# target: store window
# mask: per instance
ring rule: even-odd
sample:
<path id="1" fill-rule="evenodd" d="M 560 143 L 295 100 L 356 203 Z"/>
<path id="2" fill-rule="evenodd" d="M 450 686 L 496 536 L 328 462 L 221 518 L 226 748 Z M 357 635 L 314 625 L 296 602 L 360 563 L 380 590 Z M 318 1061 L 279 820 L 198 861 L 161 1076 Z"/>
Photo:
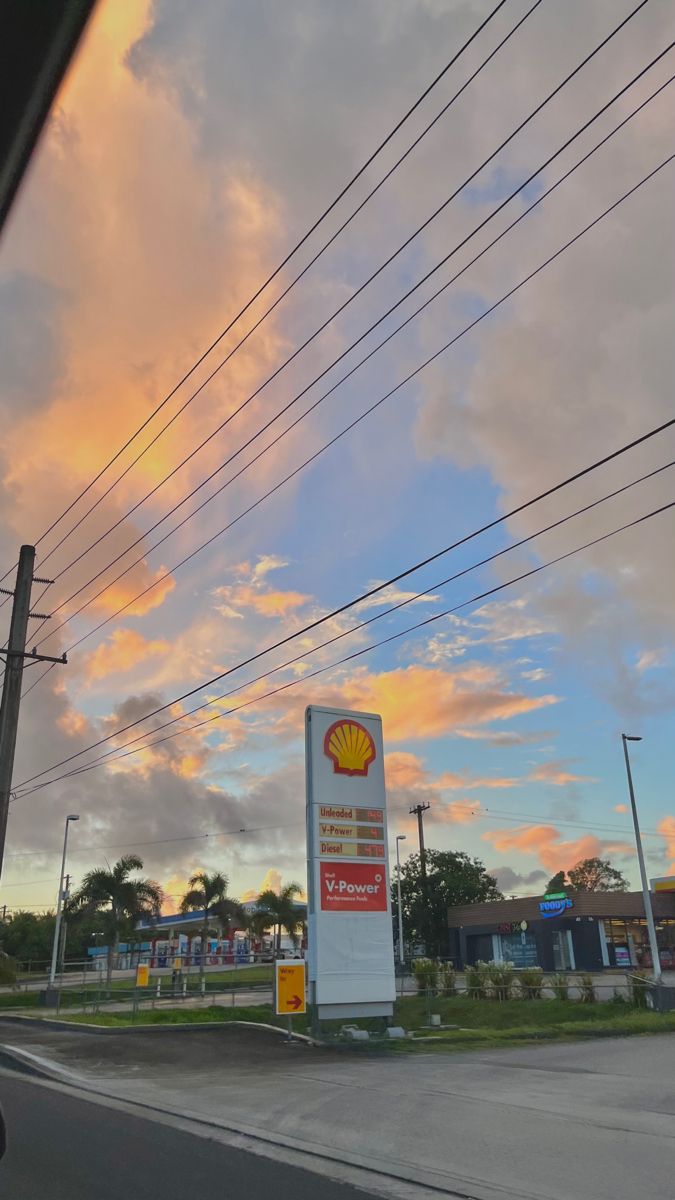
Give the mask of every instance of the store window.
<path id="1" fill-rule="evenodd" d="M 501 950 L 502 961 L 512 961 L 515 967 L 520 968 L 537 965 L 538 960 L 536 940 L 533 934 L 525 931 L 521 931 L 508 934 L 504 933 L 500 934 Z"/>
<path id="2" fill-rule="evenodd" d="M 629 968 L 651 969 L 652 963 L 646 920 L 642 919 L 628 920 L 604 919 L 605 936 L 610 953 L 610 966 Z M 662 970 L 675 969 L 675 920 L 667 918 L 656 922 L 657 941 Z"/>

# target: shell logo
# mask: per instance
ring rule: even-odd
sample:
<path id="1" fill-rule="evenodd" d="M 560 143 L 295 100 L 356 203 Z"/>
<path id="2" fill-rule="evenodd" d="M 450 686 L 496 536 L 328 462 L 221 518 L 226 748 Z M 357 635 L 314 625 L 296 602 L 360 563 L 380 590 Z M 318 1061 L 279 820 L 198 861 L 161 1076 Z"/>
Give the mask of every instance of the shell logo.
<path id="1" fill-rule="evenodd" d="M 331 725 L 324 736 L 324 753 L 333 763 L 334 774 L 345 774 L 351 776 L 367 776 L 369 767 L 376 756 L 375 743 L 370 733 L 358 722 L 343 718 Z"/>

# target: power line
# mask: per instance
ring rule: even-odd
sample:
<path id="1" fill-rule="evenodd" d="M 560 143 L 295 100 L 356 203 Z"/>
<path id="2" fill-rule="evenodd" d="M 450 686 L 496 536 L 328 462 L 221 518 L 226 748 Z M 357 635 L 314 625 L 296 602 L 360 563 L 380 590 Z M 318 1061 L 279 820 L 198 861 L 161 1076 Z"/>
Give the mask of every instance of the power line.
<path id="1" fill-rule="evenodd" d="M 35 544 L 39 544 L 61 521 L 90 490 L 110 467 L 132 443 L 198 368 L 239 320 L 251 307 L 297 253 L 355 184 L 466 50 L 503 7 L 507 0 L 499 0 L 495 7 L 462 45 L 390 131 L 337 195 L 238 313 L 227 325 L 135 432 L 101 469 L 98 473 L 38 539 Z M 0 578 L 0 582 L 11 572 L 12 568 Z"/>
<path id="2" fill-rule="evenodd" d="M 102 588 L 98 592 L 93 595 L 81 605 L 77 609 L 77 610 L 72 613 L 62 622 L 58 625 L 56 625 L 54 629 L 50 629 L 48 634 L 42 638 L 41 642 L 37 642 L 38 646 L 41 646 L 42 643 L 47 641 L 49 636 L 50 637 L 64 627 L 68 622 L 68 620 L 72 620 L 75 617 L 79 616 L 79 613 L 81 613 L 88 607 L 96 600 L 102 595 L 111 587 L 120 580 L 134 568 L 140 563 L 144 562 L 145 559 L 147 559 L 149 553 L 153 552 L 158 547 L 162 545 L 168 538 L 185 524 L 190 521 L 192 517 L 197 515 L 199 511 L 201 511 L 204 507 L 204 506 L 208 504 L 214 499 L 227 487 L 242 474 L 254 463 L 255 463 L 265 454 L 276 444 L 279 443 L 282 438 L 287 436 L 285 435 L 292 431 L 295 425 L 298 425 L 300 421 L 305 419 L 307 415 L 309 415 L 312 411 L 314 409 L 320 404 L 334 391 L 343 383 L 344 383 L 346 379 L 350 378 L 355 371 L 359 370 L 360 365 L 361 366 L 373 356 L 394 337 L 399 334 L 400 331 L 405 328 L 406 325 L 411 323 L 413 319 L 416 319 L 420 312 L 422 312 L 431 304 L 436 300 L 438 295 L 439 295 L 443 292 L 463 274 L 466 270 L 470 269 L 472 265 L 478 261 L 478 259 L 483 257 L 483 254 L 487 253 L 493 246 L 505 236 L 521 221 L 539 204 L 542 203 L 545 198 L 549 196 L 551 192 L 556 190 L 557 187 L 561 185 L 563 181 L 565 181 L 568 177 L 570 175 L 576 170 L 590 157 L 603 145 L 612 137 L 614 137 L 614 134 L 619 131 L 622 126 L 627 124 L 627 121 L 632 120 L 634 115 L 640 112 L 641 108 L 645 107 L 647 103 L 649 103 L 662 91 L 672 82 L 675 76 L 671 77 L 654 92 L 652 92 L 652 95 L 646 98 L 646 100 L 633 110 L 634 111 L 621 121 L 619 125 L 615 126 L 614 130 L 612 130 L 595 146 L 582 158 L 571 168 L 564 174 L 553 184 L 536 200 L 526 209 L 511 223 L 507 227 L 503 229 L 501 233 L 497 235 L 495 239 L 493 240 L 487 245 L 472 259 L 459 271 L 439 289 L 437 289 L 435 293 L 429 296 L 428 300 L 424 301 L 424 304 L 419 306 L 416 311 L 410 314 L 402 324 L 398 326 L 381 342 L 377 344 L 377 346 L 371 349 L 368 355 L 365 355 L 365 358 L 361 360 L 355 365 L 352 367 L 350 372 L 348 372 L 333 384 L 330 389 L 321 396 L 318 397 L 316 401 L 312 403 L 309 409 L 306 409 L 304 413 L 299 416 L 295 421 L 279 434 L 277 434 L 276 438 L 268 445 L 263 448 L 263 450 L 259 451 L 257 455 L 248 463 L 236 473 L 217 489 L 211 496 L 206 499 L 194 509 L 185 517 L 177 524 L 171 529 L 169 529 L 167 533 L 162 535 L 162 538 L 156 541 L 154 545 L 149 547 L 148 550 L 146 550 L 136 559 L 130 564 L 126 566 L 127 567 L 111 580 Z M 71 647 L 68 647 L 68 649 L 72 649 L 77 646 L 84 641 L 93 634 L 102 628 L 102 626 L 107 624 L 116 617 L 118 617 L 120 613 L 125 611 L 127 607 L 131 607 L 136 601 L 142 598 L 146 594 L 152 590 L 156 587 L 164 580 L 173 574 L 174 571 L 180 568 L 188 562 L 206 547 L 212 544 L 220 536 L 224 533 L 226 533 L 228 529 L 230 529 L 239 521 L 245 516 L 250 514 L 250 512 L 263 502 L 263 500 L 268 498 L 277 491 L 279 491 L 279 488 L 284 485 L 296 475 L 302 470 L 313 462 L 315 462 L 317 457 L 322 454 L 326 450 L 330 448 L 330 446 L 335 444 L 340 438 L 344 437 L 346 433 L 351 431 L 355 427 L 367 416 L 371 414 L 374 410 L 378 408 L 382 402 L 388 400 L 388 398 L 394 394 L 394 392 L 399 390 L 400 386 L 404 385 L 406 383 L 411 381 L 409 380 L 415 376 L 413 375 L 417 373 L 421 370 L 424 370 L 424 367 L 428 366 L 430 361 L 434 361 L 434 357 L 430 359 L 426 360 L 423 364 L 418 367 L 416 372 L 412 372 L 412 374 L 408 374 L 408 376 L 395 388 L 388 392 L 386 396 L 382 397 L 380 401 L 378 401 L 374 404 L 361 415 L 360 415 L 358 419 L 353 421 L 343 430 L 333 438 L 330 439 L 328 443 L 323 445 L 321 448 L 308 458 L 290 473 L 273 487 L 269 491 L 264 493 L 263 496 L 258 498 L 255 503 L 252 504 L 237 516 L 232 518 L 232 520 L 227 523 L 225 527 L 224 527 L 219 530 L 206 541 L 205 541 L 189 554 L 185 558 L 181 559 L 179 563 L 172 566 L 172 568 L 167 571 L 163 572 L 163 574 L 157 578 L 146 588 L 142 590 L 142 592 L 135 596 L 130 600 L 126 602 L 126 604 L 122 606 L 99 624 L 95 626 L 95 628 L 89 631 L 84 637 L 80 637 L 78 641 L 73 643 Z M 154 526 L 152 526 L 143 534 L 134 542 L 132 542 L 131 546 L 127 546 L 125 551 L 116 558 L 111 561 L 113 562 L 108 563 L 102 570 L 97 572 L 97 574 L 93 577 L 81 587 L 77 589 L 77 592 L 72 593 L 71 596 L 68 596 L 67 600 L 61 602 L 63 603 L 56 608 L 55 608 L 54 612 L 58 612 L 60 608 L 64 607 L 73 599 L 80 593 L 82 593 L 85 588 L 90 586 L 91 582 L 95 582 L 96 578 L 101 576 L 116 562 L 121 558 L 123 558 L 125 553 L 129 552 L 133 546 L 137 545 L 139 541 L 143 541 L 146 536 L 163 523 L 163 521 L 167 520 L 167 517 L 172 515 L 172 513 L 185 503 L 185 500 L 190 498 L 197 491 L 199 491 L 199 488 L 203 487 L 205 483 L 210 481 L 210 479 L 213 479 L 215 474 L 219 473 L 223 466 L 226 466 L 227 462 L 231 462 L 233 457 L 237 457 L 238 454 L 240 454 L 241 450 L 245 449 L 247 445 L 249 445 L 256 440 L 257 437 L 272 424 L 274 424 L 274 421 L 282 414 L 276 414 L 275 418 L 271 419 L 268 424 L 264 426 L 262 430 L 255 434 L 255 436 L 251 437 L 247 443 L 243 446 L 230 458 L 218 468 L 216 468 L 215 472 L 211 473 L 207 480 L 205 480 L 194 489 L 190 494 L 191 495 L 186 497 L 182 500 L 180 500 L 179 504 L 175 505 L 173 509 L 169 511 L 166 515 L 160 518 L 160 521 L 155 522 Z M 447 346 L 442 349 L 448 349 L 455 342 L 459 340 L 459 337 L 463 336 L 469 331 L 475 327 L 479 322 L 481 320 L 491 312 L 495 309 L 496 305 L 490 308 L 484 313 L 478 319 L 466 326 L 464 330 L 460 331 L 460 334 L 455 336 L 452 342 L 447 343 Z M 533 178 L 534 174 L 538 174 L 540 172 L 534 172 L 530 177 L 530 179 L 526 180 L 523 185 L 522 183 L 519 189 L 525 186 Z M 552 155 L 547 162 L 550 162 L 552 157 L 554 157 L 561 152 L 562 148 L 564 150 L 569 143 L 568 141 L 560 150 L 556 151 L 556 155 Z M 581 127 L 581 131 L 574 135 L 574 137 L 578 137 L 580 132 L 584 130 L 591 122 L 586 122 L 585 126 Z M 504 300 L 508 299 L 508 296 L 514 293 L 508 293 L 507 296 L 503 296 L 502 300 L 497 302 L 497 305 L 504 301 Z M 393 308 L 390 308 L 389 312 L 383 315 L 385 316 L 379 319 L 383 320 L 389 313 L 393 311 Z M 511 197 L 512 199 L 514 193 L 511 194 L 513 195 L 509 197 L 502 203 L 506 204 Z M 294 399 L 291 403 L 287 404 L 286 408 L 291 407 L 294 402 Z M 613 100 L 609 101 L 609 104 L 614 103 L 617 97 L 615 96 Z M 633 85 L 631 84 L 635 82 L 634 78 L 631 83 L 626 85 L 627 87 Z M 36 679 L 33 687 L 40 681 L 40 679 Z M 595 117 L 590 120 L 596 120 L 599 113 L 595 115 Z M 627 89 L 622 89 L 619 95 L 620 95 Z M 44 674 L 48 674 L 45 671 L 40 678 L 44 678 Z M 30 688 L 25 690 L 27 695 L 31 688 Z M 603 106 L 605 107 L 598 112 L 603 112 L 604 108 L 606 108 L 609 106 Z M 649 67 L 646 67 L 645 70 L 649 70 Z M 405 295 L 409 295 L 412 293 L 409 292 Z M 503 209 L 503 204 L 499 206 Z M 371 329 L 376 327 L 375 326 L 371 326 Z M 363 338 L 359 338 L 359 341 L 364 339 Z M 285 412 L 286 409 L 283 409 L 282 412 Z M 490 220 L 489 216 L 486 220 Z M 416 287 L 420 286 L 416 283 Z M 398 307 L 398 305 L 394 305 L 394 307 Z M 295 397 L 296 401 L 299 397 Z M 489 215 L 494 217 L 494 214 Z M 375 323 L 380 325 L 380 322 Z M 405 297 L 401 299 L 406 299 L 406 296 Z M 400 304 L 401 300 L 397 303 Z M 660 59 L 662 55 L 659 55 Z M 651 67 L 654 64 L 650 64 Z M 365 332 L 371 332 L 369 330 Z M 644 73 L 643 71 L 639 74 Z M 543 169 L 542 167 L 538 170 Z M 572 138 L 568 140 L 573 140 Z M 423 280 L 419 282 L 424 282 Z M 357 342 L 353 344 L 358 344 Z M 367 335 L 363 335 L 364 337 Z M 437 268 L 433 269 L 436 270 Z M 546 164 L 543 165 L 546 166 Z M 473 231 L 476 232 L 476 230 Z M 429 273 L 432 274 L 432 272 Z M 536 274 L 536 272 L 533 273 Z"/>
<path id="3" fill-rule="evenodd" d="M 313 256 L 306 265 L 284 289 L 274 301 L 228 353 L 218 366 L 183 403 L 151 440 L 68 531 L 51 548 L 40 562 L 45 563 L 83 523 L 181 415 L 185 410 L 241 348 L 362 210 L 423 139 L 459 98 L 470 84 L 490 62 L 540 4 L 543 0 L 536 0 L 532 6 L 508 32 L 459 89 L 428 124 L 349 216 Z"/>
<path id="4" fill-rule="evenodd" d="M 120 746 L 115 747 L 94 761 L 99 762 L 107 758 L 118 756 L 120 751 L 142 740 L 150 734 L 154 735 L 232 695 L 248 689 L 258 682 L 292 666 L 313 654 L 357 632 L 413 603 L 417 602 L 453 582 L 480 568 L 493 563 L 504 555 L 524 546 L 541 536 L 592 510 L 611 499 L 623 494 L 635 486 L 654 478 L 675 465 L 675 459 L 655 469 L 548 524 L 534 533 L 516 541 L 444 579 L 436 582 L 422 591 L 406 597 L 371 617 L 333 636 L 309 649 L 305 648 L 297 655 L 252 679 L 223 694 L 216 696 L 168 721 L 150 731 L 146 731 Z M 184 733 L 209 722 L 200 722 L 177 732 Z M 259 657 L 268 652 L 262 650 Z"/>
<path id="5" fill-rule="evenodd" d="M 635 191 L 651 178 L 660 170 L 671 161 L 674 156 L 670 156 L 651 173 L 640 181 L 634 188 L 629 190 L 612 205 L 580 231 L 577 235 L 561 247 L 543 263 L 511 289 L 503 296 L 482 314 L 467 326 L 449 342 L 433 355 L 429 358 L 386 394 L 358 418 L 348 426 L 344 430 L 318 451 L 309 459 L 294 471 L 257 501 L 250 507 L 254 508 L 264 499 L 275 492 L 281 486 L 317 457 L 321 453 L 356 425 L 393 394 L 408 382 L 417 374 L 453 345 L 458 339 L 468 332 L 487 316 L 508 299 L 531 279 L 547 266 L 565 251 L 596 224 L 612 211 Z M 552 491 L 558 490 L 558 488 L 566 486 L 589 471 L 593 470 L 609 461 L 613 458 L 661 432 L 675 424 L 675 419 L 672 419 L 653 430 L 647 433 L 633 442 L 629 443 L 615 452 L 584 469 L 581 473 L 573 476 L 557 485 Z M 408 575 L 454 548 L 458 545 L 464 544 L 462 540 L 438 552 L 409 570 L 399 574 L 386 582 L 379 587 L 360 597 L 358 602 L 395 582 L 397 582 Z M 68 650 L 71 650 L 96 632 L 137 600 L 152 588 L 146 588 L 145 590 L 128 602 L 114 613 L 70 646 Z M 523 510 L 519 507 L 505 514 L 501 517 L 483 527 L 475 533 L 467 536 L 467 540 L 475 536 L 492 528 Z M 539 496 L 534 498 L 526 504 L 525 508 L 552 493 L 548 491 Z M 326 620 L 344 611 L 348 605 L 337 610 L 321 620 Z M 182 565 L 195 555 L 199 551 L 194 551 L 178 564 L 178 566 Z M 26 694 L 45 676 L 47 671 L 26 690 Z M 314 622 L 300 632 L 307 632 L 316 626 L 317 622 Z M 203 686 L 208 686 L 224 676 L 220 675 Z M 274 649 L 285 643 L 282 641 L 269 649 Z M 223 532 L 221 529 L 209 542 L 213 540 Z M 231 524 L 240 519 L 243 514 L 240 514 Z M 206 542 L 199 549 L 203 548 L 210 543 Z M 39 641 L 38 645 L 43 644 Z M 62 627 L 58 625 L 57 629 Z M 175 566 L 172 570 L 176 570 Z"/>
<path id="6" fill-rule="evenodd" d="M 338 317 L 449 205 L 477 176 L 609 42 L 644 6 L 649 0 L 641 0 L 636 8 L 581 61 L 519 124 L 497 147 L 372 274 L 303 342 L 293 351 L 291 355 L 200 443 L 158 483 L 128 510 L 84 551 L 69 563 L 60 574 L 70 569 L 132 515 L 233 420 L 240 413 Z M 307 387 L 311 387 L 336 364 L 332 364 Z"/>
<path id="7" fill-rule="evenodd" d="M 73 848 L 69 850 L 69 858 L 94 851 L 99 850 L 131 848 L 133 849 L 171 843 L 245 834 L 295 827 L 305 822 L 294 822 L 288 823 L 249 827 L 239 827 L 230 829 L 214 830 L 199 834 L 183 835 L 176 837 L 130 842 L 90 845 L 81 850 Z M 8 858 L 35 856 L 47 857 L 60 855 L 61 851 L 36 851 L 17 852 L 6 856 Z"/>
<path id="8" fill-rule="evenodd" d="M 624 524 L 615 529 L 565 553 L 538 565 L 459 604 L 429 617 L 368 646 L 355 651 L 334 662 L 284 684 L 194 725 L 190 729 L 197 728 L 263 701 L 306 682 L 376 649 L 405 637 L 445 617 L 481 601 L 531 577 L 550 567 L 568 559 L 576 554 L 600 544 L 622 532 L 635 527 L 656 516 L 675 508 L 674 500 Z M 126 729 L 110 735 L 25 781 L 16 788 L 23 787 L 60 766 L 68 763 L 148 718 L 146 717 L 130 724 Z M 65 778 L 69 778 L 95 768 L 101 760 L 95 761 L 63 774 L 18 794 L 17 798 L 30 794 Z M 116 756 L 116 760 L 135 754 L 190 730 L 180 730 L 155 741 Z"/>

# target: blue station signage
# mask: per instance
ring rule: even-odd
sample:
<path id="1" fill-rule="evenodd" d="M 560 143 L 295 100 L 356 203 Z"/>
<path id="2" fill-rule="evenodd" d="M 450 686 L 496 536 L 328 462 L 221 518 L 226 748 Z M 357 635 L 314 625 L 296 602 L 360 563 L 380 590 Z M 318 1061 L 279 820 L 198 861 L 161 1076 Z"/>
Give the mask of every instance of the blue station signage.
<path id="1" fill-rule="evenodd" d="M 552 918 L 560 916 L 568 909 L 573 908 L 573 901 L 563 892 L 559 893 L 550 893 L 545 895 L 542 901 L 539 902 L 539 909 L 540 913 L 543 918 Z"/>

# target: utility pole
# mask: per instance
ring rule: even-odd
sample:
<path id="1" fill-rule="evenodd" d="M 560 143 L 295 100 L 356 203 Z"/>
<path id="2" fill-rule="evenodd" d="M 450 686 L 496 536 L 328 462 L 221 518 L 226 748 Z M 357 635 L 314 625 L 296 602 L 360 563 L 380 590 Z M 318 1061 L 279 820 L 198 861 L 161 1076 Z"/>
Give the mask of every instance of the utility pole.
<path id="1" fill-rule="evenodd" d="M 410 815 L 417 815 L 421 872 L 425 887 L 426 889 L 426 858 L 424 838 L 423 817 L 424 812 L 430 809 L 430 803 L 420 804 L 410 808 Z"/>
<path id="2" fill-rule="evenodd" d="M 35 554 L 34 546 L 23 545 L 20 551 L 6 656 L 6 666 L 0 710 L 0 874 L 2 869 L 18 724 L 24 659 Z"/>
<path id="3" fill-rule="evenodd" d="M 8 644 L 0 653 L 6 657 L 6 666 L 0 708 L 0 875 L 2 870 L 19 716 L 24 660 L 43 661 L 66 663 L 65 654 L 58 658 L 38 654 L 36 649 L 26 652 L 26 639 L 29 617 L 48 619 L 48 614 L 31 613 L 30 607 L 31 589 L 33 581 L 50 584 L 51 580 L 35 579 L 33 572 L 35 557 L 35 546 L 23 545 L 20 550 L 15 587 L 13 592 L 0 591 L 13 596 L 13 601 Z"/>
<path id="4" fill-rule="evenodd" d="M 422 891 L 425 914 L 426 937 L 425 951 L 429 952 L 432 932 L 431 928 L 429 898 L 426 865 L 426 855 L 424 837 L 423 818 L 424 814 L 430 807 L 429 803 L 420 803 L 410 808 L 410 815 L 417 815 L 418 829 Z"/>

